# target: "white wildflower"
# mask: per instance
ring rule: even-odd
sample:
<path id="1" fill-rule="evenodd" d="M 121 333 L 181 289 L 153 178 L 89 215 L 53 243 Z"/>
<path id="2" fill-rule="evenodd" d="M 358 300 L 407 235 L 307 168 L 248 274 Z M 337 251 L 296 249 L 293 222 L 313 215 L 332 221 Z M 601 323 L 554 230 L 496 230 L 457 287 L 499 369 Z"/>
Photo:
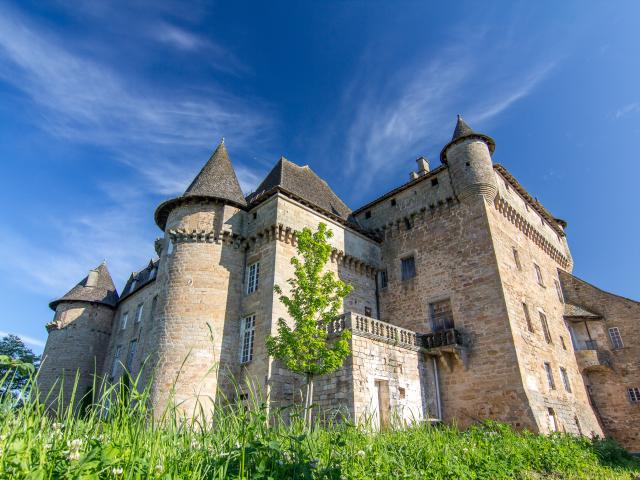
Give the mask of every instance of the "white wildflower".
<path id="1" fill-rule="evenodd" d="M 357 455 L 361 457 L 365 457 L 366 454 L 365 453 L 363 450 L 359 450 L 357 453 Z"/>
<path id="2" fill-rule="evenodd" d="M 55 421 L 52 425 L 53 430 L 56 431 L 60 431 L 65 426 L 61 423 L 55 423 Z"/>
<path id="3" fill-rule="evenodd" d="M 235 446 L 238 450 L 240 447 L 240 443 L 238 442 L 236 442 Z"/>
<path id="4" fill-rule="evenodd" d="M 73 451 L 68 452 L 68 459 L 71 461 L 76 461 L 80 459 L 81 457 L 81 456 L 80 452 L 76 450 L 71 450 Z"/>
<path id="5" fill-rule="evenodd" d="M 164 472 L 164 468 L 163 464 L 159 463 L 154 468 L 156 474 L 161 474 Z"/>
<path id="6" fill-rule="evenodd" d="M 200 448 L 200 444 L 198 440 L 194 439 L 191 442 L 191 448 L 194 449 Z"/>
<path id="7" fill-rule="evenodd" d="M 79 439 L 74 439 L 69 442 L 69 440 L 67 443 L 70 449 L 74 450 L 78 450 L 81 448 L 82 444 L 82 440 L 78 438 Z"/>
<path id="8" fill-rule="evenodd" d="M 121 467 L 113 467 L 111 471 L 111 473 L 115 476 L 119 476 L 123 474 L 123 468 Z"/>
<path id="9" fill-rule="evenodd" d="M 44 445 L 44 449 L 47 450 L 51 449 L 52 445 L 51 443 L 47 443 L 45 444 Z"/>

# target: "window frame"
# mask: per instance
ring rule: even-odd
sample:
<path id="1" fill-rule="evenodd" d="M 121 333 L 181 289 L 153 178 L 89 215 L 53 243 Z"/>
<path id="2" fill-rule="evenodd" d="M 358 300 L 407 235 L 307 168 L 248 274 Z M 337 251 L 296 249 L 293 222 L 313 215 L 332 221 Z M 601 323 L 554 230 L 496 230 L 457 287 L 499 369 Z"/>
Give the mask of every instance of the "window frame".
<path id="1" fill-rule="evenodd" d="M 387 269 L 384 269 L 379 272 L 380 274 L 380 289 L 384 289 L 388 288 L 389 281 L 388 280 L 388 273 Z"/>
<path id="2" fill-rule="evenodd" d="M 535 263 L 533 263 L 536 276 L 537 283 L 541 286 L 545 286 L 542 274 L 542 270 L 538 264 L 534 262 Z"/>
<path id="3" fill-rule="evenodd" d="M 120 357 L 122 349 L 122 345 L 117 345 L 114 354 L 111 367 L 111 378 L 115 378 L 117 376 L 119 367 L 118 364 L 120 361 Z"/>
<path id="4" fill-rule="evenodd" d="M 120 322 L 120 331 L 122 331 L 126 330 L 128 323 L 128 318 L 129 312 L 127 311 L 121 315 Z"/>
<path id="5" fill-rule="evenodd" d="M 547 378 L 548 386 L 550 390 L 556 390 L 556 386 L 554 377 L 553 376 L 553 371 L 550 363 L 549 362 L 545 362 L 543 363 Z"/>
<path id="6" fill-rule="evenodd" d="M 516 265 L 518 271 L 522 271 L 522 266 L 518 250 L 514 247 L 512 247 L 512 251 L 515 265 Z"/>
<path id="7" fill-rule="evenodd" d="M 611 343 L 613 350 L 619 350 L 624 348 L 624 343 L 622 340 L 620 331 L 618 327 L 613 326 L 608 328 L 609 339 Z"/>
<path id="8" fill-rule="evenodd" d="M 526 302 L 522 301 L 522 307 L 527 325 L 528 332 L 535 333 L 535 331 L 528 306 Z"/>
<path id="9" fill-rule="evenodd" d="M 417 271 L 416 266 L 415 255 L 411 254 L 400 259 L 401 260 L 400 265 L 401 281 L 407 281 L 412 279 L 417 276 Z M 412 272 L 409 272 L 408 268 L 405 270 L 405 262 L 410 262 L 412 263 L 406 263 L 408 265 L 412 265 Z M 406 270 L 407 274 L 412 273 L 412 276 L 405 276 L 405 272 Z"/>
<path id="10" fill-rule="evenodd" d="M 640 404 L 640 387 L 628 387 L 627 390 L 628 400 L 633 404 Z"/>
<path id="11" fill-rule="evenodd" d="M 138 324 L 142 322 L 142 320 L 144 312 L 144 303 L 141 303 L 137 305 L 134 323 Z"/>
<path id="12" fill-rule="evenodd" d="M 246 289 L 246 294 L 249 295 L 257 291 L 259 287 L 260 263 L 260 261 L 257 261 L 247 266 Z"/>
<path id="13" fill-rule="evenodd" d="M 562 379 L 565 390 L 568 393 L 572 393 L 572 389 L 570 381 L 567 370 L 566 368 L 561 366 L 562 367 L 559 367 L 561 378 Z"/>
<path id="14" fill-rule="evenodd" d="M 252 314 L 241 318 L 240 332 L 239 359 L 241 365 L 245 365 L 249 363 L 253 360 L 253 349 L 255 341 L 255 333 L 256 315 Z"/>
<path id="15" fill-rule="evenodd" d="M 540 320 L 542 327 L 543 335 L 547 344 L 552 344 L 553 342 L 546 314 L 542 311 L 540 310 L 538 311 Z"/>
<path id="16" fill-rule="evenodd" d="M 129 343 L 129 349 L 127 355 L 126 362 L 125 366 L 128 373 L 132 375 L 133 360 L 135 360 L 135 356 L 137 352 L 138 343 L 138 339 L 134 337 Z"/>
<path id="17" fill-rule="evenodd" d="M 558 279 L 554 279 L 554 283 L 559 300 L 563 305 L 565 303 L 563 293 L 561 287 L 560 281 Z"/>

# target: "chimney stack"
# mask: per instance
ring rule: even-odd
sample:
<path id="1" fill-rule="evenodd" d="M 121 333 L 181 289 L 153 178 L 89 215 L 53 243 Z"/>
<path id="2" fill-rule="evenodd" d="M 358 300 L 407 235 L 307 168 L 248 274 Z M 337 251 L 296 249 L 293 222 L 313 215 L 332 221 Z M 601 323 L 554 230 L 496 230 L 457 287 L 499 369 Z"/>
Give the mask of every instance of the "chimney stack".
<path id="1" fill-rule="evenodd" d="M 409 177 L 410 175 L 410 180 L 414 180 L 418 178 L 419 177 L 418 173 L 411 171 Z"/>
<path id="2" fill-rule="evenodd" d="M 418 173 L 420 176 L 424 175 L 430 171 L 429 163 L 427 159 L 423 156 L 421 156 L 416 159 L 416 162 L 418 166 Z"/>
<path id="3" fill-rule="evenodd" d="M 97 287 L 98 283 L 98 277 L 99 275 L 97 270 L 90 270 L 87 279 L 85 287 Z"/>

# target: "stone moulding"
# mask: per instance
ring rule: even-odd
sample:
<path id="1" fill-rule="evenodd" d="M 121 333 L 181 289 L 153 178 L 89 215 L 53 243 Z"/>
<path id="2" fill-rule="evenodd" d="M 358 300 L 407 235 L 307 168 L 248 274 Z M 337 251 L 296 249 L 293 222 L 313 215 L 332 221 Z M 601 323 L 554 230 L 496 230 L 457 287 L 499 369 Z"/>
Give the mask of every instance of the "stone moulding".
<path id="1" fill-rule="evenodd" d="M 440 199 L 436 202 L 428 206 L 424 206 L 409 213 L 395 219 L 382 226 L 372 230 L 377 237 L 384 239 L 393 238 L 394 233 L 409 229 L 414 227 L 420 222 L 424 222 L 428 221 L 427 212 L 433 216 L 442 212 L 444 208 L 453 206 L 457 201 L 452 197 L 447 197 L 444 199 Z"/>
<path id="2" fill-rule="evenodd" d="M 166 232 L 171 240 L 178 243 L 183 242 L 196 242 L 228 244 L 238 248 L 250 249 L 272 241 L 280 241 L 295 246 L 297 242 L 297 235 L 295 229 L 281 224 L 276 224 L 263 229 L 248 237 L 245 237 L 227 230 L 217 232 L 213 230 L 199 230 L 171 229 Z M 346 254 L 341 250 L 333 248 L 330 257 L 331 261 L 368 277 L 373 278 L 379 270 L 379 268 L 354 256 Z"/>
<path id="3" fill-rule="evenodd" d="M 530 239 L 565 270 L 569 267 L 569 260 L 549 242 L 543 235 L 512 206 L 509 203 L 504 197 L 497 196 L 494 202 L 496 209 L 508 220 Z"/>

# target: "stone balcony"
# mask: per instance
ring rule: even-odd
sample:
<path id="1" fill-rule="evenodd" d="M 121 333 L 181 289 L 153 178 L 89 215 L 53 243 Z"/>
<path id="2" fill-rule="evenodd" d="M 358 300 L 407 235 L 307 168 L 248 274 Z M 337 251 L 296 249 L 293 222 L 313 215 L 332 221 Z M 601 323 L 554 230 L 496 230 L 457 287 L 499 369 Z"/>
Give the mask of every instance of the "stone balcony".
<path id="1" fill-rule="evenodd" d="M 462 337 L 459 331 L 455 329 L 450 329 L 432 333 L 422 334 L 385 322 L 352 312 L 346 312 L 335 319 L 328 327 L 328 335 L 336 335 L 345 329 L 350 329 L 352 334 L 381 341 L 413 350 L 422 350 L 426 355 L 439 358 L 448 370 L 452 371 L 455 364 L 461 364 L 467 369 L 467 349 L 463 346 Z"/>
<path id="2" fill-rule="evenodd" d="M 578 367 L 581 372 L 586 372 L 602 370 L 611 368 L 608 353 L 598 348 L 598 346 L 595 341 L 588 341 L 583 344 L 577 346 L 575 353 Z"/>

